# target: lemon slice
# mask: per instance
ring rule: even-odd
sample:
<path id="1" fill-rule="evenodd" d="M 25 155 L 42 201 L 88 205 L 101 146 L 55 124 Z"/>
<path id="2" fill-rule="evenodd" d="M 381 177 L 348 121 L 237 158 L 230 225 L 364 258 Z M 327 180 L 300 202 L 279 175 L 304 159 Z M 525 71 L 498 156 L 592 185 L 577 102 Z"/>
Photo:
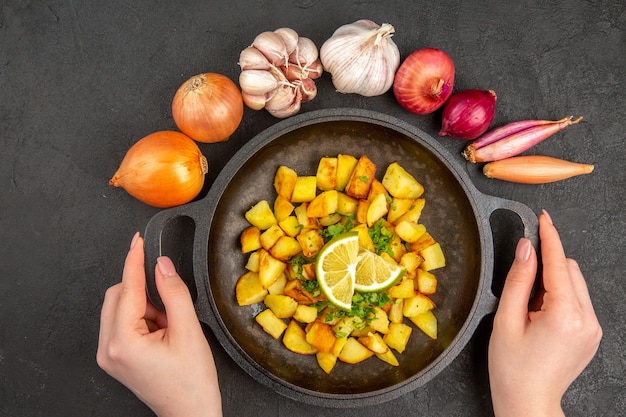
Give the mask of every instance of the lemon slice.
<path id="1" fill-rule="evenodd" d="M 378 292 L 388 289 L 400 280 L 404 275 L 406 271 L 404 268 L 387 260 L 381 256 L 374 253 L 368 250 L 361 248 L 358 255 L 358 259 L 355 276 L 355 290 L 361 292 Z"/>
<path id="2" fill-rule="evenodd" d="M 352 299 L 355 288 L 355 275 L 358 259 L 359 247 L 358 232 L 347 232 L 335 237 L 322 248 L 319 253 L 316 262 L 316 273 L 319 284 L 322 291 L 331 303 L 340 308 L 349 311 L 351 310 Z"/>

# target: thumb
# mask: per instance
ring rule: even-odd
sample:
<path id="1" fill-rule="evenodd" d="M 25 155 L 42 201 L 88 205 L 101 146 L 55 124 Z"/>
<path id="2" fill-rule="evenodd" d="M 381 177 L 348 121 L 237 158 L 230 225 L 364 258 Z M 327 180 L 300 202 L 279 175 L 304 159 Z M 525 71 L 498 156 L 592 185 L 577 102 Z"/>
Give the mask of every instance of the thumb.
<path id="1" fill-rule="evenodd" d="M 191 296 L 187 286 L 178 274 L 173 263 L 169 257 L 163 256 L 157 258 L 156 279 L 157 289 L 165 307 L 168 325 L 169 329 L 181 327 L 183 323 L 191 323 L 198 320 L 197 318 Z"/>
<path id="2" fill-rule="evenodd" d="M 510 324 L 518 323 L 521 324 L 525 322 L 528 314 L 528 305 L 530 296 L 535 279 L 537 270 L 537 262 L 536 253 L 530 241 L 523 237 L 518 243 L 515 254 L 515 258 L 507 276 L 503 289 L 497 313 L 497 315 L 504 315 Z"/>

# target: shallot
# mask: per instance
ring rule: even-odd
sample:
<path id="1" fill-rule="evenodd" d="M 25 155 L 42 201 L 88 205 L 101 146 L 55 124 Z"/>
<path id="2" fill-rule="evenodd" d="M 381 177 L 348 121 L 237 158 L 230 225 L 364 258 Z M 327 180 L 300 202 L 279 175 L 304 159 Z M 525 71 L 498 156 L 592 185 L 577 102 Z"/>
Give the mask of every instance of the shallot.
<path id="1" fill-rule="evenodd" d="M 582 120 L 582 116 L 574 120 L 572 116 L 553 122 L 547 121 L 530 121 L 514 122 L 518 125 L 506 125 L 501 127 L 499 131 L 494 133 L 490 132 L 485 134 L 486 138 L 480 137 L 466 147 L 462 155 L 470 162 L 485 162 L 494 161 L 507 158 L 518 155 L 539 143 L 558 132 Z"/>
<path id="2" fill-rule="evenodd" d="M 475 139 L 487 131 L 493 119 L 495 112 L 495 105 L 497 97 L 493 90 L 483 90 L 471 89 L 461 91 L 452 95 L 444 105 L 442 119 L 442 125 L 439 135 L 468 140 Z"/>
<path id="3" fill-rule="evenodd" d="M 558 181 L 577 176 L 591 173 L 594 169 L 594 165 L 571 162 L 561 159 L 545 156 L 520 156 L 508 158 L 488 163 L 483 168 L 483 173 L 489 178 L 493 178 L 511 182 L 530 184 L 540 184 Z"/>

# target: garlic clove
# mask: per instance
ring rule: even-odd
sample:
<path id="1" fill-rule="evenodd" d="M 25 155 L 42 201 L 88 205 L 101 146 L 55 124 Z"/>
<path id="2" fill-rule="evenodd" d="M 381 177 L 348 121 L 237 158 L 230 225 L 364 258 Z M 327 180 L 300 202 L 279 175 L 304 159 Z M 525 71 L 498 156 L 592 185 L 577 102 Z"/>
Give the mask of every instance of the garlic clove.
<path id="1" fill-rule="evenodd" d="M 298 42 L 299 36 L 296 31 L 290 28 L 283 27 L 275 30 L 274 32 L 281 38 L 284 43 L 286 47 L 286 52 L 288 56 L 296 49 Z"/>
<path id="2" fill-rule="evenodd" d="M 238 63 L 242 70 L 267 70 L 272 66 L 268 60 L 259 50 L 251 46 L 244 49 L 240 54 L 239 62 Z"/>
<path id="3" fill-rule="evenodd" d="M 286 75 L 285 69 L 288 67 L 282 66 L 272 66 L 269 70 L 273 77 L 277 80 L 279 84 L 289 83 L 289 81 L 290 81 Z"/>
<path id="4" fill-rule="evenodd" d="M 316 79 L 320 77 L 323 73 L 323 69 L 319 58 L 311 64 L 306 66 L 292 65 L 287 66 L 289 67 L 279 67 L 287 80 L 292 82 L 309 78 L 312 79 Z"/>
<path id="5" fill-rule="evenodd" d="M 302 95 L 302 102 L 306 102 L 310 101 L 316 97 L 317 93 L 317 87 L 315 83 L 312 79 L 308 78 L 304 78 L 299 82 L 298 88 Z"/>
<path id="6" fill-rule="evenodd" d="M 295 94 L 292 102 L 288 105 L 282 108 L 272 109 L 268 109 L 268 112 L 275 117 L 280 118 L 285 118 L 293 115 L 298 113 L 301 109 L 302 97 L 301 93 L 299 89 L 295 88 L 293 90 Z"/>
<path id="7" fill-rule="evenodd" d="M 313 41 L 309 38 L 303 37 L 299 37 L 296 49 L 290 54 L 289 58 L 289 62 L 307 66 L 313 62 L 318 59 L 319 53 L 317 47 Z"/>
<path id="8" fill-rule="evenodd" d="M 245 70 L 240 73 L 239 82 L 241 89 L 245 92 L 256 95 L 264 94 L 276 89 L 279 85 L 279 82 L 271 72 L 263 70 Z"/>
<path id="9" fill-rule="evenodd" d="M 273 65 L 287 65 L 289 55 L 287 52 L 287 48 L 281 37 L 276 33 L 267 31 L 259 34 L 254 40 L 252 46 L 259 50 Z"/>
<path id="10" fill-rule="evenodd" d="M 273 92 L 262 94 L 251 94 L 244 91 L 242 94 L 243 101 L 245 105 L 253 110 L 260 110 L 264 108 L 267 101 L 273 96 Z"/>
<path id="11" fill-rule="evenodd" d="M 304 79 L 308 77 L 308 75 L 305 69 L 300 67 L 296 65 L 290 65 L 287 67 L 281 67 L 282 72 L 288 81 L 292 82 Z"/>
<path id="12" fill-rule="evenodd" d="M 366 19 L 362 19 L 349 24 L 347 24 L 340 27 L 334 32 L 333 36 L 338 35 L 360 33 L 369 33 L 378 30 L 381 26 L 370 20 Z"/>
<path id="13" fill-rule="evenodd" d="M 389 90 L 393 84 L 393 77 L 396 67 L 394 63 L 389 64 L 383 54 L 371 53 L 367 53 L 360 56 L 354 56 L 352 60 L 348 61 L 343 65 L 337 66 L 335 71 L 332 75 L 332 81 L 337 90 L 342 93 L 356 93 L 368 97 L 380 95 Z"/>
<path id="14" fill-rule="evenodd" d="M 290 85 L 281 85 L 276 91 L 276 93 L 265 103 L 265 107 L 269 112 L 283 109 L 289 106 L 293 103 L 296 98 L 297 94 L 297 87 Z"/>
<path id="15" fill-rule="evenodd" d="M 315 79 L 320 78 L 323 73 L 323 67 L 320 59 L 318 58 L 313 62 L 305 68 L 308 76 L 308 78 Z"/>

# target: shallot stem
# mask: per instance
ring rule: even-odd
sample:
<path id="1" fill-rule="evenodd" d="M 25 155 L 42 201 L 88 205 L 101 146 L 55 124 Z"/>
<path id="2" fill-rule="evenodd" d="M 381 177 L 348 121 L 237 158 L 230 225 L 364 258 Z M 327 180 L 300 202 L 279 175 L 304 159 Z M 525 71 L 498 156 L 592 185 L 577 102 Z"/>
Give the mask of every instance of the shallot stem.
<path id="1" fill-rule="evenodd" d="M 565 118 L 553 123 L 541 124 L 521 130 L 503 137 L 490 143 L 477 148 L 473 143 L 467 146 L 463 153 L 464 157 L 471 162 L 486 162 L 499 160 L 515 156 L 523 152 L 569 126 L 577 123 L 583 118 L 582 116 L 574 120 L 570 117 Z"/>

